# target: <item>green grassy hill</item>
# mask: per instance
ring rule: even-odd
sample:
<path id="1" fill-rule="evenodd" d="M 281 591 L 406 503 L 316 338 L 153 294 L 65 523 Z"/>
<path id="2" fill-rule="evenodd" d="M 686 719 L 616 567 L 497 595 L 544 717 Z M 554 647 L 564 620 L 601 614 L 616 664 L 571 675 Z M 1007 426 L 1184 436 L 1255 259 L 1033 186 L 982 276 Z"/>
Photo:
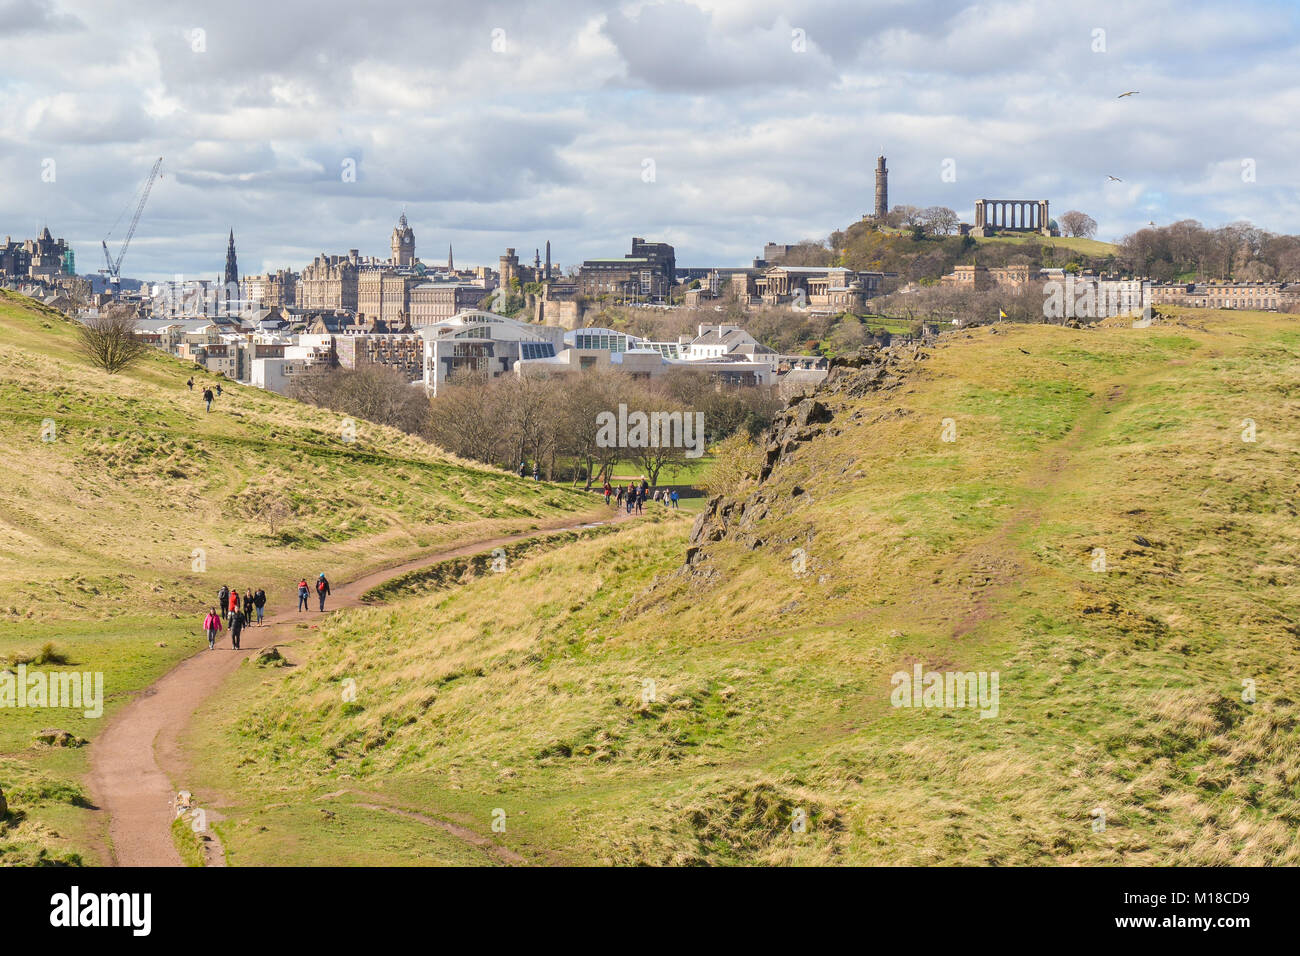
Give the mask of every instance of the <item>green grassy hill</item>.
<path id="1" fill-rule="evenodd" d="M 818 397 L 828 411 L 784 432 L 771 475 L 699 517 L 687 566 L 688 518 L 674 515 L 543 553 L 452 590 L 337 615 L 315 641 L 293 646 L 294 668 L 245 671 L 195 722 L 196 790 L 225 797 L 225 821 L 216 825 L 232 864 L 502 862 L 485 840 L 537 863 L 1294 864 L 1300 861 L 1300 735 L 1296 500 L 1300 405 L 1292 371 L 1300 358 L 1300 323 L 1288 316 L 1197 312 L 1143 329 L 1005 326 L 948 334 L 927 358 L 900 358 L 884 369 L 841 372 Z M 966 707 L 892 707 L 892 675 L 922 671 L 998 674 L 997 715 Z"/>
<path id="2" fill-rule="evenodd" d="M 226 381 L 210 415 L 184 381 L 213 379 L 160 352 L 152 352 L 132 371 L 111 377 L 93 370 L 77 352 L 74 325 L 61 315 L 11 293 L 0 295 L 0 652 L 0 666 L 36 659 L 47 642 L 67 658 L 69 669 L 104 672 L 109 713 L 199 645 L 198 622 L 223 582 L 235 587 L 263 586 L 275 601 L 302 575 L 346 579 L 440 544 L 529 529 L 544 519 L 589 509 L 591 499 L 453 459 L 421 440 L 360 421 L 353 440 L 340 415 Z M 35 746 L 32 732 L 53 724 L 92 741 L 102 721 L 64 712 L 0 709 L 0 783 L 12 812 L 0 828 L 0 862 L 71 858 L 88 853 L 82 775 L 87 751 Z M 257 515 L 257 504 L 268 496 L 282 495 L 292 511 L 274 529 Z"/>
<path id="3" fill-rule="evenodd" d="M 858 221 L 833 237 L 842 265 L 853 269 L 897 272 L 903 280 L 932 280 L 950 272 L 955 265 L 976 262 L 983 265 L 998 266 L 1027 258 L 1037 267 L 1063 267 L 1074 262 L 1083 268 L 1106 269 L 1113 267 L 1117 246 L 1097 240 L 1012 233 L 982 238 L 953 236 L 915 238 L 910 231 L 878 230 L 871 221 Z"/>

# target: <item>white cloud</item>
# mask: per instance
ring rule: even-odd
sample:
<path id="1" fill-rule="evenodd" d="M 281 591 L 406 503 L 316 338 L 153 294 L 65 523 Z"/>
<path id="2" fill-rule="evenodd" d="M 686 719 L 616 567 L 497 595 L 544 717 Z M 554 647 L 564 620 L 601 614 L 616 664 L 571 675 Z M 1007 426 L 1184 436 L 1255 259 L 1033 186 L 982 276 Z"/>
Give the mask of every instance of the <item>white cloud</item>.
<path id="1" fill-rule="evenodd" d="M 1079 207 L 1097 218 L 1103 238 L 1192 214 L 1210 224 L 1246 218 L 1275 231 L 1300 231 L 1292 182 L 1300 134 L 1289 121 L 1300 105 L 1295 21 L 1283 5 L 1251 0 L 1226 11 L 1212 2 L 1102 0 L 1064 14 L 1051 0 L 994 0 L 956 5 L 938 0 L 657 0 L 613 6 L 593 0 L 452 0 L 438 5 L 292 0 L 286 3 L 141 0 L 129 8 L 83 0 L 0 0 L 0 231 L 25 236 L 44 224 L 73 241 L 84 268 L 97 261 L 99 239 L 132 198 L 156 155 L 165 167 L 124 267 L 152 278 L 220 271 L 227 228 L 234 226 L 244 267 L 300 266 L 315 252 L 353 249 L 384 255 L 393 220 L 405 206 L 422 253 L 439 260 L 454 241 L 459 262 L 492 263 L 507 244 L 526 252 L 552 238 L 560 262 L 625 251 L 631 234 L 676 241 L 683 264 L 745 263 L 766 243 L 824 235 L 857 219 L 871 205 L 873 158 L 882 147 L 889 157 L 891 202 L 951 206 L 967 220 L 980 196 L 1048 198 L 1055 213 Z M 39 180 L 44 157 L 59 161 L 56 183 Z M 1241 159 L 1256 161 L 1257 182 L 1240 182 Z M 941 181 L 940 163 L 955 159 L 958 181 Z M 342 182 L 341 163 L 356 162 L 357 182 Z M 1097 28 L 1106 30 L 1106 53 L 1090 49 Z M 656 182 L 641 181 L 646 157 L 656 163 Z M 807 41 L 802 53 L 791 44 L 797 29 Z"/>

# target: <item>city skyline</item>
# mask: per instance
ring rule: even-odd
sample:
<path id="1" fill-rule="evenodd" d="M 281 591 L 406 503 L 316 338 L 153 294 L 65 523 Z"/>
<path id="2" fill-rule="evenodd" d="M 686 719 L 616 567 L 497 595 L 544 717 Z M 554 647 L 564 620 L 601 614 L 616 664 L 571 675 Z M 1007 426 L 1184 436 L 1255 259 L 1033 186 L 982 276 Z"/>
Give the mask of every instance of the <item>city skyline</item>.
<path id="1" fill-rule="evenodd" d="M 0 2 L 0 191 L 7 234 L 34 235 L 45 225 L 72 244 L 82 274 L 101 266 L 100 241 L 132 200 L 158 154 L 165 162 L 123 266 L 123 275 L 152 280 L 220 275 L 227 232 L 234 228 L 243 273 L 301 267 L 321 252 L 387 256 L 392 225 L 405 210 L 426 261 L 441 262 L 449 244 L 464 265 L 492 265 L 506 246 L 528 251 L 550 239 L 563 266 L 619 252 L 630 234 L 673 244 L 683 265 L 745 265 L 766 243 L 819 239 L 872 211 L 876 155 L 889 156 L 891 204 L 946 205 L 969 223 L 977 197 L 1009 195 L 1049 199 L 1055 214 L 1078 208 L 1097 219 L 1100 239 L 1114 240 L 1148 223 L 1194 218 L 1212 226 L 1243 219 L 1274 232 L 1300 232 L 1300 205 L 1285 180 L 1298 135 L 1284 122 L 1300 91 L 1285 65 L 1297 45 L 1296 13 L 1282 3 L 1250 2 L 1252 16 L 1224 23 L 1208 4 L 1101 4 L 1074 22 L 1042 2 L 977 5 L 812 3 L 794 13 L 775 3 L 576 4 L 557 12 L 529 3 L 445 4 L 436 12 L 295 2 L 268 12 L 248 4 L 136 4 L 128 11 L 67 0 Z M 389 29 L 360 29 L 378 17 Z"/>

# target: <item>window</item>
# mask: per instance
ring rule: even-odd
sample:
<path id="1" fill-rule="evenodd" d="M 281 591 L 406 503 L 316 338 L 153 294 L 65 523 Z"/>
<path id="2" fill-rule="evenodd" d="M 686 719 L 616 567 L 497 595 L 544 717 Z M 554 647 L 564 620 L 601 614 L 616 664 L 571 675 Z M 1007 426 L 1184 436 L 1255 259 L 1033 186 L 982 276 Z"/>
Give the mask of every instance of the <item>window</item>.
<path id="1" fill-rule="evenodd" d="M 538 359 L 554 357 L 555 353 L 552 343 L 520 342 L 521 354 L 521 358 L 526 359 Z"/>

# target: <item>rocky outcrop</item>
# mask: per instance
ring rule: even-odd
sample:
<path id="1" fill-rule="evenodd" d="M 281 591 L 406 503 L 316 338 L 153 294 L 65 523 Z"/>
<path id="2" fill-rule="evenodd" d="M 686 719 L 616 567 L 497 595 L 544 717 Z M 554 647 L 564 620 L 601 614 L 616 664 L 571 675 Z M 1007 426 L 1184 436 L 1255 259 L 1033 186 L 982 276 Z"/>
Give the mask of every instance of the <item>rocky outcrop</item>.
<path id="1" fill-rule="evenodd" d="M 867 346 L 849 355 L 832 358 L 827 378 L 809 395 L 794 395 L 762 436 L 763 457 L 756 484 L 742 499 L 714 496 L 694 521 L 685 556 L 686 566 L 694 567 L 707 559 L 708 544 L 729 538 L 752 550 L 765 544 L 761 526 L 778 495 L 774 485 L 782 467 L 792 459 L 805 444 L 826 433 L 836 422 L 847 402 L 875 391 L 897 387 L 903 380 L 906 368 L 927 356 L 916 346 L 905 350 Z M 806 494 L 806 489 L 796 486 L 787 492 L 791 498 Z"/>

